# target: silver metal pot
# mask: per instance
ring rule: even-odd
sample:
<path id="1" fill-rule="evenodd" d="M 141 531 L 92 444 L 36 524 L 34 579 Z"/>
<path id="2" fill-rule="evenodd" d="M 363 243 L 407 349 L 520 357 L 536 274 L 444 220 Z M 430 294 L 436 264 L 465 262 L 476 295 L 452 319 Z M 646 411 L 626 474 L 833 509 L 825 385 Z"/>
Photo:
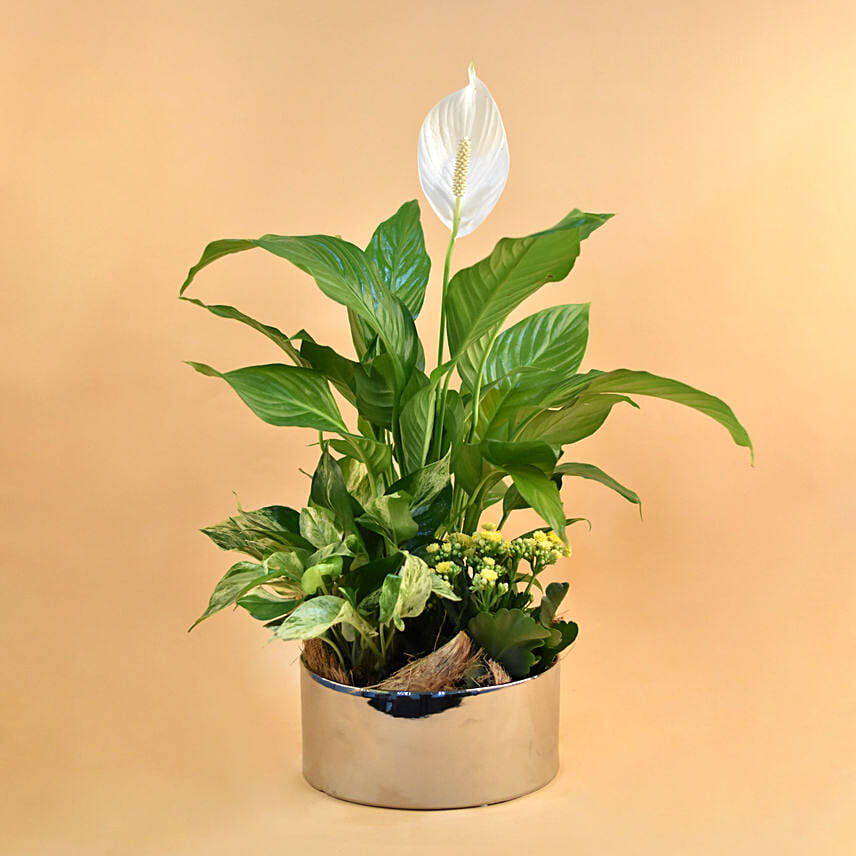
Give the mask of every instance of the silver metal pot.
<path id="1" fill-rule="evenodd" d="M 436 693 L 380 692 L 338 684 L 312 673 L 301 663 L 303 775 L 312 786 L 335 797 L 357 803 L 405 809 L 436 809 L 468 807 L 510 800 L 546 785 L 558 772 L 559 663 L 542 674 L 500 686 Z"/>

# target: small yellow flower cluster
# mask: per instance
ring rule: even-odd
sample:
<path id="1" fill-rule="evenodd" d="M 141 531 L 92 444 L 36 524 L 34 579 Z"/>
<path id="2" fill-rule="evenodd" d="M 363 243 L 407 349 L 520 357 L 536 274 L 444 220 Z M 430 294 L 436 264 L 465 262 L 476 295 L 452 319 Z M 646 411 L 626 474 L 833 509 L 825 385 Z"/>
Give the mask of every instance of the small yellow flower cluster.
<path id="1" fill-rule="evenodd" d="M 479 530 L 471 536 L 463 533 L 450 533 L 441 540 L 426 546 L 427 560 L 434 570 L 454 584 L 461 574 L 483 610 L 493 608 L 501 597 L 509 592 L 512 582 L 518 579 L 517 563 L 525 559 L 536 574 L 543 568 L 556 562 L 562 556 L 570 556 L 570 550 L 555 532 L 538 530 L 529 536 L 511 541 L 504 538 L 494 523 L 484 523 Z"/>
<path id="2" fill-rule="evenodd" d="M 529 537 L 515 539 L 511 544 L 512 554 L 517 558 L 526 559 L 530 564 L 536 563 L 542 567 L 556 563 L 560 557 L 569 557 L 571 553 L 570 546 L 565 544 L 557 534 L 553 531 L 546 532 L 542 530 L 537 530 Z"/>

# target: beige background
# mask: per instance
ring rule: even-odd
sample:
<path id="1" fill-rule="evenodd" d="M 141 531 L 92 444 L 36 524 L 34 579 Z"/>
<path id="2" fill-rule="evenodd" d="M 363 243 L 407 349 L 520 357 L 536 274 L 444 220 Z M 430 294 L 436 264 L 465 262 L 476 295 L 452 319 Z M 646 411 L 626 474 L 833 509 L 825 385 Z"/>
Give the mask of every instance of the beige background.
<path id="1" fill-rule="evenodd" d="M 854 707 L 854 235 L 856 231 L 856 24 L 852 2 L 511 2 L 7 2 L 0 9 L 0 214 L 2 294 L 3 664 L 0 849 L 4 854 L 179 854 L 399 852 L 625 854 L 851 854 L 856 848 Z M 501 236 L 547 227 L 574 206 L 619 215 L 587 243 L 573 276 L 527 303 L 525 313 L 554 302 L 593 301 L 589 368 L 638 367 L 682 378 L 728 399 L 754 436 L 757 466 L 713 423 L 675 406 L 644 399 L 642 412 L 620 411 L 578 452 L 642 493 L 646 518 L 596 484 L 566 489 L 569 510 L 592 518 L 593 531 L 575 526 L 570 611 L 583 630 L 564 664 L 562 773 L 544 792 L 507 805 L 452 813 L 401 813 L 344 805 L 312 791 L 299 777 L 295 649 L 266 643 L 267 633 L 245 616 L 226 615 L 185 634 L 229 560 L 194 530 L 230 514 L 236 490 L 244 504 L 300 503 L 308 486 L 296 467 L 312 468 L 311 432 L 264 426 L 223 386 L 195 375 L 180 362 L 193 357 L 225 369 L 278 358 L 263 338 L 175 300 L 181 278 L 209 238 L 329 232 L 365 243 L 376 223 L 419 192 L 414 151 L 420 122 L 436 100 L 464 84 L 471 57 L 503 111 L 512 155 L 509 184 L 494 213 L 455 253 L 458 265 L 475 261 Z M 226 260 L 200 277 L 195 293 L 210 302 L 230 302 L 291 332 L 305 325 L 320 340 L 347 347 L 343 310 L 322 300 L 310 279 L 261 252 Z M 421 329 L 432 344 L 445 230 L 422 205 L 435 271 Z"/>

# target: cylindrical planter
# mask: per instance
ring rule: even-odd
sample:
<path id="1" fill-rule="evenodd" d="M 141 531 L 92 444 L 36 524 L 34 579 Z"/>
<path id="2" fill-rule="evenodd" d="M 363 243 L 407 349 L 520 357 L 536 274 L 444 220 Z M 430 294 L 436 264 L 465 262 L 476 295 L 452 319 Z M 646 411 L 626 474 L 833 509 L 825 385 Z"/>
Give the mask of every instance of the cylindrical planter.
<path id="1" fill-rule="evenodd" d="M 539 675 L 498 686 L 436 693 L 382 692 L 342 685 L 315 675 L 301 664 L 303 775 L 312 786 L 337 798 L 370 805 L 407 809 L 459 808 L 506 801 L 538 789 L 552 780 L 558 771 L 559 663 Z"/>

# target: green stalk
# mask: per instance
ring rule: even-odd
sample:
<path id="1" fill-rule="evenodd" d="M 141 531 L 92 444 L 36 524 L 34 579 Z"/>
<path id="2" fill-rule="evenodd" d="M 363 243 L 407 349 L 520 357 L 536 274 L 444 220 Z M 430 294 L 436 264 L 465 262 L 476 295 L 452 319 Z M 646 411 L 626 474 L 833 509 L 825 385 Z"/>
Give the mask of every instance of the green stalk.
<path id="1" fill-rule="evenodd" d="M 441 303 L 441 310 L 437 364 L 441 365 L 443 361 L 445 330 L 446 294 L 449 278 L 452 252 L 455 242 L 460 223 L 461 209 L 461 197 L 457 196 L 456 201 L 450 238 L 445 258 Z"/>
<path id="2" fill-rule="evenodd" d="M 443 364 L 444 357 L 444 343 L 446 331 L 446 294 L 450 277 L 451 257 L 460 224 L 461 210 L 461 196 L 457 196 L 454 210 L 452 228 L 445 258 L 441 300 L 441 311 L 438 348 L 438 366 Z M 435 458 L 439 456 L 445 419 L 446 397 L 453 368 L 451 366 L 445 380 L 444 385 L 435 405 L 435 427 L 433 445 L 433 454 Z"/>
<path id="3" fill-rule="evenodd" d="M 325 636 L 320 636 L 316 638 L 318 638 L 325 643 L 331 647 L 335 653 L 343 670 L 347 671 L 344 660 L 343 656 L 338 646 L 329 638 Z"/>
<path id="4" fill-rule="evenodd" d="M 476 381 L 475 389 L 473 391 L 472 414 L 469 438 L 468 442 L 472 443 L 475 436 L 479 415 L 480 399 L 483 377 L 486 364 L 494 343 L 498 335 L 499 331 L 497 330 L 488 344 L 485 349 L 480 363 Z"/>

